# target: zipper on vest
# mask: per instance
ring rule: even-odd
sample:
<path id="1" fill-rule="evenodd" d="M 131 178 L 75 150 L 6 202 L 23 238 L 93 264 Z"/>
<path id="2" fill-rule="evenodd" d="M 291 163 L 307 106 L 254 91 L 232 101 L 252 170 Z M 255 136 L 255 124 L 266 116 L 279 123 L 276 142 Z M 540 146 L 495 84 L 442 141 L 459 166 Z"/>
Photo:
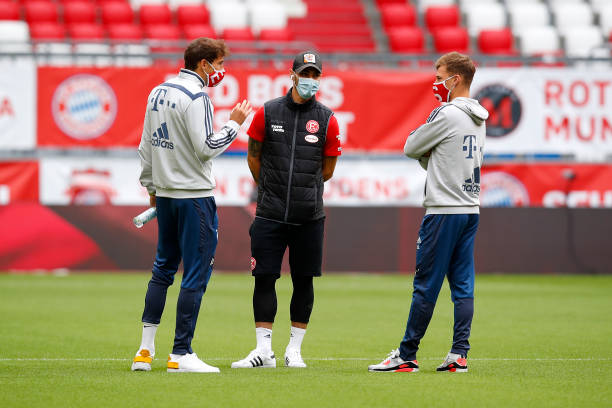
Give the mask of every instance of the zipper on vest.
<path id="1" fill-rule="evenodd" d="M 286 203 L 286 207 L 284 219 L 284 222 L 287 222 L 288 218 L 289 206 L 290 201 L 291 185 L 292 179 L 294 158 L 295 152 L 296 137 L 297 133 L 297 129 L 299 114 L 299 109 L 296 113 L 292 140 L 291 153 L 288 181 L 288 187 Z"/>

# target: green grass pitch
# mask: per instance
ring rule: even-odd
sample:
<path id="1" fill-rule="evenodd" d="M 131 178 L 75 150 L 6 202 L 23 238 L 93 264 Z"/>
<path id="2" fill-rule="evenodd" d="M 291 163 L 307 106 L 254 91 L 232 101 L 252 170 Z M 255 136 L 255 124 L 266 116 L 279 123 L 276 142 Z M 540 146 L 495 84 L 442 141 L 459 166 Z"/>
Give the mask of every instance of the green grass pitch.
<path id="1" fill-rule="evenodd" d="M 368 373 L 366 365 L 380 361 L 400 341 L 410 305 L 412 276 L 387 275 L 329 275 L 315 280 L 315 307 L 302 350 L 308 369 L 288 369 L 281 364 L 289 332 L 290 279 L 285 275 L 278 283 L 279 310 L 272 340 L 280 368 L 235 370 L 228 367 L 233 360 L 244 357 L 255 345 L 251 306 L 252 279 L 249 275 L 214 274 L 204 299 L 193 347 L 204 360 L 221 368 L 221 374 L 167 374 L 164 362 L 171 349 L 178 282 L 170 289 L 165 314 L 157 336 L 157 354 L 152 373 L 129 371 L 131 359 L 139 344 L 141 331 L 140 318 L 149 274 L 110 274 L 55 276 L 27 276 L 2 274 L 0 280 L 0 407 L 233 407 L 346 407 L 612 407 L 612 276 L 477 276 L 476 311 L 472 332 L 468 374 L 435 373 L 435 369 L 449 350 L 452 331 L 452 306 L 446 282 L 419 354 L 420 373 Z"/>

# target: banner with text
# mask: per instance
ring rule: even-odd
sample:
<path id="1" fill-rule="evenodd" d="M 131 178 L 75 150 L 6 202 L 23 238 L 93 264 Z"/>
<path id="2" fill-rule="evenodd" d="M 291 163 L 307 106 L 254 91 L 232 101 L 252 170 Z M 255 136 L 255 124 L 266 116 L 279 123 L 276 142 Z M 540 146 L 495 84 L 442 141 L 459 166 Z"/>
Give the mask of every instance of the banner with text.
<path id="1" fill-rule="evenodd" d="M 0 149 L 12 149 L 21 150 L 34 149 L 36 145 L 36 94 L 37 90 L 36 83 L 36 64 L 32 61 L 18 61 L 14 62 L 0 61 Z"/>
<path id="2" fill-rule="evenodd" d="M 41 158 L 41 175 L 40 202 L 46 205 L 107 205 L 147 205 L 148 195 L 146 191 L 139 183 L 140 164 L 137 159 L 114 159 L 98 158 L 85 161 L 79 159 L 57 158 Z M 345 160 L 338 162 L 334 177 L 325 184 L 325 204 L 332 206 L 421 206 L 426 174 L 414 160 L 373 161 Z M 241 157 L 215 159 L 213 166 L 213 171 L 216 181 L 215 198 L 218 205 L 241 206 L 249 205 L 254 199 L 253 195 L 255 186 L 245 159 Z"/>
<path id="3" fill-rule="evenodd" d="M 480 199 L 483 207 L 599 207 L 612 208 L 612 165 L 576 164 L 500 164 L 496 165 L 485 165 L 482 170 Z M 60 158 L 45 158 L 40 161 L 40 203 L 47 205 L 147 205 L 148 194 L 138 181 L 140 166 L 138 159 L 110 159 L 100 158 L 87 160 Z M 324 199 L 326 206 L 395 206 L 418 207 L 422 205 L 426 173 L 415 160 L 368 160 L 340 159 L 337 164 L 333 178 L 325 183 Z M 214 193 L 218 206 L 248 206 L 254 203 L 254 183 L 245 159 L 241 157 L 226 157 L 214 160 L 213 171 L 217 185 Z M 6 163 L 0 167 L 0 193 L 5 183 L 11 183 L 11 201 L 38 201 L 36 193 L 38 168 L 36 163 Z"/>
<path id="4" fill-rule="evenodd" d="M 177 70 L 162 68 L 39 68 L 38 109 L 39 122 L 38 131 L 39 147 L 136 147 L 140 141 L 147 97 L 154 87 L 176 74 Z M 408 134 L 425 121 L 429 113 L 437 104 L 431 92 L 432 74 L 391 71 L 342 71 L 326 70 L 321 82 L 317 99 L 334 111 L 339 123 L 344 150 L 363 151 L 370 150 L 400 152 Z M 218 87 L 206 89 L 212 99 L 215 108 L 214 125 L 218 129 L 228 120 L 231 109 L 240 101 L 247 99 L 258 109 L 268 100 L 284 95 L 290 88 L 292 83 L 288 72 L 275 70 L 256 70 L 232 69 Z M 252 115 L 244 124 L 238 139 L 230 149 L 246 149 L 247 131 Z"/>
<path id="5" fill-rule="evenodd" d="M 609 71 L 596 71 L 583 69 L 543 68 L 484 68 L 477 71 L 472 86 L 472 97 L 476 98 L 491 113 L 487 123 L 487 139 L 484 152 L 492 154 L 574 154 L 578 160 L 589 161 L 601 161 L 612 155 L 612 81 Z"/>
<path id="6" fill-rule="evenodd" d="M 481 181 L 481 205 L 491 207 L 499 206 L 510 207 L 571 207 L 612 208 L 612 165 L 571 164 L 507 164 L 501 165 L 484 166 Z"/>

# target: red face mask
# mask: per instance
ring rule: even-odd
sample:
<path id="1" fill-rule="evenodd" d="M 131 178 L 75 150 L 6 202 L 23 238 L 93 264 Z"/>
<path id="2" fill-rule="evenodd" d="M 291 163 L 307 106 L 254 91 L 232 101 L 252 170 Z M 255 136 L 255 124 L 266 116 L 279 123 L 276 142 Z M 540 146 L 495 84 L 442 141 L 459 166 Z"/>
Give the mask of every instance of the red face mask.
<path id="1" fill-rule="evenodd" d="M 225 69 L 220 70 L 216 70 L 208 61 L 206 62 L 213 68 L 214 72 L 211 74 L 207 74 L 208 79 L 207 84 L 208 87 L 214 87 L 218 85 L 223 79 L 225 75 Z"/>
<path id="2" fill-rule="evenodd" d="M 453 75 L 442 81 L 433 83 L 433 92 L 435 97 L 441 102 L 449 102 L 450 94 L 455 86 L 450 89 L 448 89 L 445 82 L 457 75 Z"/>

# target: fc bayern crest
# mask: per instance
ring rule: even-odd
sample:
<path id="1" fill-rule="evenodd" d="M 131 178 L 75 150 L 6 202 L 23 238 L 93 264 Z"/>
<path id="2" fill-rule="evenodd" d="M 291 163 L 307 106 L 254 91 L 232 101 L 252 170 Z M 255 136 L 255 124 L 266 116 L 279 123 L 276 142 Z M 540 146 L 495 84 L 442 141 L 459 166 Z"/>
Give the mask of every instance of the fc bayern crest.
<path id="1" fill-rule="evenodd" d="M 250 260 L 250 268 L 252 272 L 255 269 L 256 265 L 256 261 L 254 257 L 251 257 Z"/>
<path id="2" fill-rule="evenodd" d="M 56 89 L 52 99 L 52 113 L 57 126 L 70 137 L 80 140 L 89 140 L 98 137 L 108 130 L 115 120 L 117 109 L 117 100 L 113 89 L 99 76 L 87 74 L 77 74 L 66 79 Z"/>
<path id="3" fill-rule="evenodd" d="M 316 133 L 319 129 L 319 124 L 318 122 L 314 120 L 311 120 L 307 122 L 306 126 L 306 130 L 310 133 Z"/>
<path id="4" fill-rule="evenodd" d="M 481 179 L 482 187 L 480 196 L 481 204 L 486 207 L 525 207 L 529 205 L 529 194 L 523 183 L 513 175 L 500 171 L 493 171 L 484 174 Z"/>

